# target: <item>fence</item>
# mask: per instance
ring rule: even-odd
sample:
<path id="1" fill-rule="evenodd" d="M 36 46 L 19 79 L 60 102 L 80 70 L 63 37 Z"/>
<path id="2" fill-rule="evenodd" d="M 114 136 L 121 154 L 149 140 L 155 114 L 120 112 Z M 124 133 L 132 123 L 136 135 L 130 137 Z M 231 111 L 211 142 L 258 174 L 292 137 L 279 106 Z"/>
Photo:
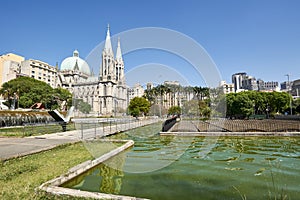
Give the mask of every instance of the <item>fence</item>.
<path id="1" fill-rule="evenodd" d="M 23 137 L 36 135 L 35 136 L 46 134 L 61 132 L 63 131 L 62 127 L 60 123 L 52 122 L 50 123 L 23 123 L 23 125 L 21 126 L 1 127 L 0 132 L 0 136 L 10 136 Z M 73 123 L 67 125 L 67 130 L 75 130 L 75 127 Z"/>
<path id="2" fill-rule="evenodd" d="M 154 118 L 149 118 L 141 120 L 140 120 L 133 118 L 122 118 L 90 119 L 74 120 L 75 125 L 76 129 L 80 131 L 79 136 L 81 139 L 98 138 L 99 138 L 117 133 L 122 132 L 139 127 L 159 122 L 161 120 L 158 118 L 156 118 L 152 117 Z"/>
<path id="3" fill-rule="evenodd" d="M 289 132 L 300 131 L 300 121 L 298 120 L 278 120 L 274 119 L 256 120 L 235 120 L 219 119 L 215 119 L 217 120 L 198 121 L 198 122 L 197 126 L 200 131 L 207 132 L 216 131 L 239 132 Z"/>

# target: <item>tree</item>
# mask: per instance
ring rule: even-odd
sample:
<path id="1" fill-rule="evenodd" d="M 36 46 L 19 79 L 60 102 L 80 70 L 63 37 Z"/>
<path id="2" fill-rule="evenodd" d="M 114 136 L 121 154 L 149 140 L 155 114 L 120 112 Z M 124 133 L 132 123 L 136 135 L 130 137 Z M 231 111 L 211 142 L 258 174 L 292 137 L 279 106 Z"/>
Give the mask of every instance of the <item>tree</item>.
<path id="1" fill-rule="evenodd" d="M 74 99 L 74 105 L 75 109 L 80 111 L 81 112 L 85 114 L 89 114 L 89 113 L 91 110 L 91 105 L 85 102 L 81 99 Z"/>
<path id="2" fill-rule="evenodd" d="M 178 106 L 173 106 L 169 108 L 168 111 L 168 115 L 180 115 L 181 113 L 181 108 Z"/>
<path id="3" fill-rule="evenodd" d="M 147 99 L 150 103 L 152 105 L 154 105 L 156 100 L 156 97 L 154 88 L 150 89 L 148 91 L 148 89 L 144 91 L 144 93 L 143 97 Z"/>
<path id="4" fill-rule="evenodd" d="M 51 86 L 44 82 L 28 77 L 19 77 L 3 84 L 0 90 L 0 94 L 4 96 L 8 103 L 8 107 L 18 107 L 29 108 L 35 103 L 39 103 L 39 102 L 44 104 L 46 109 L 51 109 L 58 108 L 63 101 L 68 101 L 72 102 L 72 97 L 71 93 L 67 90 L 62 88 L 53 89 Z M 14 104 L 19 106 L 12 105 Z"/>
<path id="5" fill-rule="evenodd" d="M 128 109 L 130 114 L 135 117 L 142 115 L 147 115 L 149 111 L 150 107 L 150 102 L 146 99 L 143 97 L 134 97 L 130 102 Z"/>
<path id="6" fill-rule="evenodd" d="M 87 103 L 82 101 L 79 105 L 79 111 L 85 114 L 89 114 L 89 113 L 91 110 L 91 105 Z"/>
<path id="7" fill-rule="evenodd" d="M 208 106 L 206 102 L 203 100 L 208 97 L 209 97 L 209 89 L 206 87 L 201 87 L 195 86 L 194 88 L 193 86 L 194 93 L 198 101 L 198 105 L 199 115 L 202 116 L 203 116 L 203 112 L 202 112 L 204 108 L 206 109 L 205 114 L 208 114 L 206 107 Z"/>
<path id="8" fill-rule="evenodd" d="M 72 95 L 67 89 L 61 88 L 56 88 L 51 92 L 53 93 L 51 99 L 51 105 L 48 107 L 52 109 L 56 109 L 58 108 L 64 110 L 67 108 L 65 107 L 71 107 L 72 105 Z M 60 105 L 64 105 L 64 108 L 59 107 Z"/>
<path id="9" fill-rule="evenodd" d="M 52 90 L 51 86 L 50 86 L 44 82 L 36 80 L 32 78 L 28 77 L 19 77 L 15 79 L 14 79 L 3 84 L 1 90 L 0 89 L 0 94 L 4 95 L 6 99 L 10 102 L 10 106 L 12 104 L 11 100 L 14 99 L 15 101 L 15 96 L 19 97 L 18 98 L 18 103 L 20 107 L 28 108 L 34 104 L 35 103 L 40 102 L 44 104 L 45 105 L 51 101 Z"/>
<path id="10" fill-rule="evenodd" d="M 295 113 L 296 111 L 299 115 L 300 113 L 300 98 L 299 98 L 295 100 L 294 100 L 293 104 L 295 108 Z"/>
<path id="11" fill-rule="evenodd" d="M 231 93 L 226 95 L 227 110 L 227 116 L 232 117 L 241 117 L 243 118 L 248 117 L 252 114 L 262 114 L 269 115 L 270 113 L 274 114 L 279 113 L 283 114 L 289 107 L 289 102 L 291 97 L 288 93 L 284 92 L 270 92 L 272 93 L 253 91 L 244 91 L 246 92 L 235 93 Z"/>
<path id="12" fill-rule="evenodd" d="M 196 86 L 193 88 L 194 92 L 194 93 L 198 100 L 201 101 L 206 97 L 209 97 L 209 89 L 206 87 L 200 87 Z"/>

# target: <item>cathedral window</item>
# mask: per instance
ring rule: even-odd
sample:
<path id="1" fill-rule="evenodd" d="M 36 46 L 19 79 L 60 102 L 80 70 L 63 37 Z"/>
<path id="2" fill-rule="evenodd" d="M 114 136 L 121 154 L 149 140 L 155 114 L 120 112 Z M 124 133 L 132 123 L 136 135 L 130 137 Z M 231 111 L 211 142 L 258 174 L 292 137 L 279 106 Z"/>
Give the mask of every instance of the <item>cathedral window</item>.
<path id="1" fill-rule="evenodd" d="M 119 80 L 119 71 L 117 67 L 116 70 L 116 80 Z"/>
<path id="2" fill-rule="evenodd" d="M 104 85 L 104 96 L 108 95 L 107 94 L 107 87 L 108 86 Z"/>
<path id="3" fill-rule="evenodd" d="M 103 104 L 104 104 L 103 107 L 106 108 L 106 99 L 104 97 Z"/>

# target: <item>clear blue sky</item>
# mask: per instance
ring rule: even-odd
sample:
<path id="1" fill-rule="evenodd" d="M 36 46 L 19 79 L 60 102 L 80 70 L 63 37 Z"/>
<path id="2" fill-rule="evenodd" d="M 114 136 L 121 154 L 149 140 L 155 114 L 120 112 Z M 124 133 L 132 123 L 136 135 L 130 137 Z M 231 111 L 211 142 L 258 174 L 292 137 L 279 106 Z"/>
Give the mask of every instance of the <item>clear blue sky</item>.
<path id="1" fill-rule="evenodd" d="M 291 79 L 300 79 L 300 0 L 197 0 L 193 1 L 157 0 L 148 1 L 144 0 L 111 1 L 89 0 L 85 1 L 53 0 L 44 1 L 36 0 L 13 0 L 11 1 L 1 1 L 0 55 L 11 52 L 27 57 L 44 61 L 54 66 L 56 62 L 60 64 L 64 58 L 71 55 L 74 49 L 78 49 L 82 58 L 86 57 L 92 49 L 105 39 L 107 22 L 110 26 L 112 35 L 130 29 L 144 27 L 161 27 L 175 30 L 189 36 L 203 46 L 216 64 L 224 80 L 231 83 L 231 77 L 233 73 L 244 71 L 249 74 L 267 81 L 277 81 L 282 82 L 286 80 L 285 74 L 291 74 Z M 183 70 L 185 62 L 178 59 L 170 60 L 168 56 L 163 61 L 163 56 L 155 52 L 150 57 L 141 52 L 138 57 L 133 58 L 130 54 L 124 56 L 126 71 L 144 63 L 155 62 L 167 65 L 178 65 L 177 70 Z M 197 81 L 191 79 L 191 85 L 198 85 Z"/>

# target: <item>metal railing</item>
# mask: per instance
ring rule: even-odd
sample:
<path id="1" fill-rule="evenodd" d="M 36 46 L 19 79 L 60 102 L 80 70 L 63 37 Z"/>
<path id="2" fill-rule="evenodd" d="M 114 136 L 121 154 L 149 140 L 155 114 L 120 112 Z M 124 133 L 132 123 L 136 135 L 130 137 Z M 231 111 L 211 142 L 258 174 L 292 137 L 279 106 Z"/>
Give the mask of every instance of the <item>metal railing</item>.
<path id="1" fill-rule="evenodd" d="M 117 133 L 122 132 L 143 126 L 159 122 L 162 119 L 156 118 L 150 118 L 139 120 L 140 119 L 131 118 L 125 117 L 127 118 L 115 118 L 87 119 L 77 119 L 73 121 L 75 124 L 76 130 L 79 130 L 79 138 L 82 139 L 99 138 L 103 137 Z"/>

